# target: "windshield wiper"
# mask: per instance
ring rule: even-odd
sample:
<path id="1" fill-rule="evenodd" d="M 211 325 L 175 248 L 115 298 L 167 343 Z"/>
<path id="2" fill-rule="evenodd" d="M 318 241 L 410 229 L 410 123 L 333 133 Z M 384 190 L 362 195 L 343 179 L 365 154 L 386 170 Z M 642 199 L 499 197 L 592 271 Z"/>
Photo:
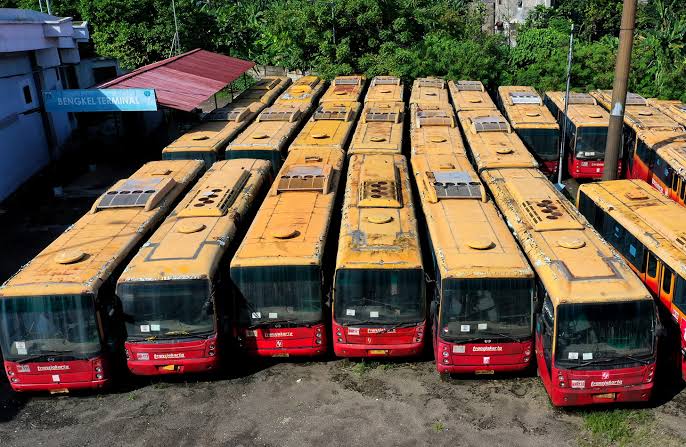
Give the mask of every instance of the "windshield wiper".
<path id="1" fill-rule="evenodd" d="M 170 331 L 163 334 L 166 336 L 180 336 L 204 339 L 208 338 L 213 332 L 192 332 L 180 330 L 176 331 Z"/>
<path id="2" fill-rule="evenodd" d="M 575 365 L 571 365 L 568 369 L 575 369 L 596 364 L 603 363 L 608 363 L 617 360 L 626 359 L 640 363 L 643 365 L 646 365 L 650 363 L 648 360 L 642 359 L 628 355 L 621 355 L 623 356 L 612 357 L 600 359 L 590 360 L 586 362 Z"/>
<path id="3" fill-rule="evenodd" d="M 385 328 L 379 333 L 386 333 L 396 329 L 399 328 L 416 326 L 420 324 L 419 322 L 400 322 L 402 323 L 397 323 L 387 328 Z"/>
<path id="4" fill-rule="evenodd" d="M 248 328 L 253 328 L 266 325 L 280 323 L 291 323 L 298 322 L 298 320 L 296 319 L 288 319 L 283 318 L 279 319 L 271 319 L 254 323 Z"/>
<path id="5" fill-rule="evenodd" d="M 45 352 L 24 358 L 17 361 L 17 363 L 24 363 L 41 359 L 41 358 L 53 356 L 63 356 L 69 354 L 73 354 L 73 351 L 48 351 L 50 352 Z"/>
<path id="6" fill-rule="evenodd" d="M 489 331 L 483 331 L 482 334 L 493 337 L 499 337 L 508 339 L 515 342 L 522 342 L 521 338 L 517 338 L 511 335 L 504 333 Z"/>

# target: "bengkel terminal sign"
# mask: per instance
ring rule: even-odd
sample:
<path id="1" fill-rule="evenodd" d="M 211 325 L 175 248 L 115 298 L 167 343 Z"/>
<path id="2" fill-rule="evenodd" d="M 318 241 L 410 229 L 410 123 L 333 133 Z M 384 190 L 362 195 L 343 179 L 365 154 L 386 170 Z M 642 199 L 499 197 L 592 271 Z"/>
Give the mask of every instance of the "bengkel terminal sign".
<path id="1" fill-rule="evenodd" d="M 157 103 L 154 89 L 77 89 L 73 90 L 55 90 L 43 92 L 45 108 L 47 112 L 101 112 L 124 111 L 157 111 Z"/>

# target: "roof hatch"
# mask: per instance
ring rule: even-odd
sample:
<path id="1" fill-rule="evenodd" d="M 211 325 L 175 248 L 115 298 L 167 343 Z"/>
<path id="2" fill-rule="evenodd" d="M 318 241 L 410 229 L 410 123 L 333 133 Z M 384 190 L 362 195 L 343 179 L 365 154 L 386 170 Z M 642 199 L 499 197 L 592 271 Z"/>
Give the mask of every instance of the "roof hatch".
<path id="1" fill-rule="evenodd" d="M 445 170 L 441 171 L 427 171 L 426 175 L 433 188 L 436 195 L 436 200 L 447 199 L 482 199 L 483 195 L 482 186 L 480 182 L 472 177 L 468 172 L 455 170 Z"/>
<path id="2" fill-rule="evenodd" d="M 333 106 L 321 104 L 314 113 L 313 118 L 314 121 L 323 120 L 346 121 L 351 121 L 352 115 L 352 108 L 347 107 L 343 106 Z"/>
<path id="3" fill-rule="evenodd" d="M 573 230 L 580 230 L 585 227 L 570 215 L 564 204 L 558 199 L 543 199 L 539 200 L 527 200 L 522 203 L 522 207 L 526 212 L 522 217 L 528 220 L 535 231 Z"/>
<path id="4" fill-rule="evenodd" d="M 364 113 L 363 120 L 364 123 L 373 122 L 382 122 L 401 123 L 401 112 L 395 108 L 391 109 L 370 108 Z"/>
<path id="5" fill-rule="evenodd" d="M 488 132 L 510 132 L 510 126 L 508 122 L 501 116 L 486 116 L 474 117 L 470 119 L 472 124 L 472 128 L 474 133 Z"/>
<path id="6" fill-rule="evenodd" d="M 296 122 L 300 117 L 302 113 L 298 108 L 289 108 L 273 107 L 263 111 L 258 117 L 257 120 L 259 122 L 270 121 L 279 121 Z"/>
<path id="7" fill-rule="evenodd" d="M 418 128 L 430 126 L 442 126 L 455 127 L 455 121 L 453 113 L 442 109 L 421 109 L 416 111 L 417 125 Z"/>
<path id="8" fill-rule="evenodd" d="M 512 105 L 531 104 L 542 105 L 542 101 L 540 96 L 536 93 L 532 92 L 510 92 L 509 94 Z"/>
<path id="9" fill-rule="evenodd" d="M 483 84 L 479 81 L 461 80 L 455 81 L 455 85 L 458 91 L 475 91 L 484 92 L 485 90 Z"/>
<path id="10" fill-rule="evenodd" d="M 576 93 L 572 92 L 569 96 L 569 104 L 571 105 L 575 104 L 582 105 L 580 104 L 593 105 L 597 105 L 597 101 L 590 94 L 586 93 Z"/>
<path id="11" fill-rule="evenodd" d="M 209 113 L 204 119 L 207 121 L 228 121 L 241 122 L 245 120 L 251 112 L 249 108 L 245 107 L 237 107 L 231 110 L 223 109 L 217 109 Z"/>
<path id="12" fill-rule="evenodd" d="M 318 192 L 328 195 L 332 170 L 330 165 L 299 164 L 289 166 L 285 172 L 279 178 L 277 189 L 277 193 L 304 191 L 311 191 Z"/>
<path id="13" fill-rule="evenodd" d="M 96 206 L 96 211 L 113 208 L 143 207 L 145 211 L 148 211 L 156 206 L 161 199 L 173 188 L 176 183 L 174 180 L 168 177 L 149 177 L 147 178 L 127 179 L 119 181 L 115 185 L 102 195 Z"/>

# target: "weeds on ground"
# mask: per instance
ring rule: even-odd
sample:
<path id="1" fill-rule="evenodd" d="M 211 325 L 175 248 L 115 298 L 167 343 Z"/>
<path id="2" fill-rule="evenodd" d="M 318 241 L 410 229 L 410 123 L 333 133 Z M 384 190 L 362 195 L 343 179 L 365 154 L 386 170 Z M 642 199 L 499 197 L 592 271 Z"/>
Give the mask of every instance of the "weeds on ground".
<path id="1" fill-rule="evenodd" d="M 596 447 L 642 445 L 649 445 L 654 417 L 650 411 L 645 410 L 614 409 L 610 410 L 588 412 L 583 415 L 584 425 L 590 436 L 579 443 L 583 446 Z"/>
<path id="2" fill-rule="evenodd" d="M 374 370 L 378 370 L 385 371 L 392 370 L 404 365 L 403 363 L 387 362 L 361 360 L 357 362 L 347 361 L 343 367 L 348 369 L 352 372 L 359 376 L 361 376 Z"/>
<path id="3" fill-rule="evenodd" d="M 436 432 L 441 432 L 445 430 L 445 425 L 444 423 L 440 421 L 437 421 L 432 424 L 432 429 Z"/>
<path id="4" fill-rule="evenodd" d="M 153 389 L 159 390 L 168 388 L 170 385 L 169 383 L 165 382 L 157 382 L 153 384 Z"/>
<path id="5" fill-rule="evenodd" d="M 137 398 L 138 397 L 134 394 L 133 393 L 129 393 L 127 397 L 128 400 L 131 401 L 135 401 Z"/>

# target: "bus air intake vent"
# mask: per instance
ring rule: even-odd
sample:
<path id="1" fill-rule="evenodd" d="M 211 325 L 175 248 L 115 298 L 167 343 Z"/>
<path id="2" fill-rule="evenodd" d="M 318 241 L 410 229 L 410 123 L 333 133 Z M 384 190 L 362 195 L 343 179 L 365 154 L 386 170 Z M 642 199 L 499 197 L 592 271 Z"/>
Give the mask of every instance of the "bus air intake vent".
<path id="1" fill-rule="evenodd" d="M 129 179 L 121 181 L 116 184 L 102 196 L 95 209 L 100 210 L 115 208 L 143 207 L 147 211 L 153 208 L 166 193 L 173 187 L 175 183 L 173 179 L 166 177 L 149 177 L 151 178 Z"/>
<path id="2" fill-rule="evenodd" d="M 277 193 L 304 191 L 312 191 L 324 194 L 328 193 L 329 184 L 332 168 L 328 165 L 293 165 L 279 178 Z"/>
<path id="3" fill-rule="evenodd" d="M 252 89 L 268 90 L 272 90 L 273 89 L 278 85 L 280 81 L 277 79 L 261 79 L 256 82 L 252 87 Z"/>
<path id="4" fill-rule="evenodd" d="M 445 81 L 441 79 L 437 79 L 425 78 L 423 79 L 419 79 L 418 82 L 418 86 L 424 88 L 429 88 L 444 89 L 445 87 Z"/>
<path id="5" fill-rule="evenodd" d="M 439 110 L 418 110 L 416 115 L 417 119 L 417 124 L 419 128 L 429 126 L 444 126 L 455 127 L 454 116 L 444 110 L 437 109 Z"/>
<path id="6" fill-rule="evenodd" d="M 232 110 L 222 109 L 217 109 L 208 114 L 205 118 L 206 121 L 228 121 L 241 122 L 245 120 L 250 111 L 247 107 L 238 107 Z"/>
<path id="7" fill-rule="evenodd" d="M 570 93 L 569 100 L 569 104 L 571 105 L 575 104 L 596 105 L 597 101 L 588 93 Z"/>
<path id="8" fill-rule="evenodd" d="M 571 216 L 563 203 L 557 199 L 544 199 L 535 201 L 526 201 L 521 204 L 525 212 L 524 218 L 528 218 L 534 230 L 539 231 L 570 230 L 580 230 L 585 227 Z"/>
<path id="9" fill-rule="evenodd" d="M 349 85 L 355 86 L 360 84 L 362 79 L 358 78 L 354 77 L 355 78 L 338 78 L 334 79 L 334 85 L 337 86 L 351 86 Z"/>
<path id="10" fill-rule="evenodd" d="M 376 180 L 372 181 L 364 181 L 360 190 L 360 199 L 358 205 L 360 207 L 398 208 L 402 207 L 397 185 L 395 181 Z"/>
<path id="11" fill-rule="evenodd" d="M 529 104 L 533 104 L 542 105 L 542 101 L 540 96 L 538 94 L 529 92 L 510 92 L 509 94 L 511 101 L 513 105 Z"/>
<path id="12" fill-rule="evenodd" d="M 296 122 L 300 118 L 301 112 L 298 108 L 291 109 L 287 109 L 271 108 L 262 112 L 258 117 L 257 121 L 277 121 Z"/>
<path id="13" fill-rule="evenodd" d="M 77 249 L 72 250 L 65 250 L 60 252 L 54 257 L 54 261 L 59 264 L 66 265 L 76 263 L 82 261 L 86 257 L 87 253 Z"/>
<path id="14" fill-rule="evenodd" d="M 432 183 L 436 194 L 437 199 L 458 199 L 471 198 L 482 199 L 482 194 L 481 183 L 472 178 L 467 172 L 461 171 L 430 171 L 425 174 Z"/>
<path id="15" fill-rule="evenodd" d="M 473 126 L 476 133 L 487 132 L 509 132 L 509 125 L 506 120 L 502 117 L 498 116 L 487 116 L 485 117 L 477 117 L 472 119 Z"/>
<path id="16" fill-rule="evenodd" d="M 330 106 L 320 105 L 314 114 L 313 119 L 314 121 L 323 120 L 346 121 L 350 121 L 350 115 L 352 110 L 346 107 L 336 106 Z"/>
<path id="17" fill-rule="evenodd" d="M 372 108 L 365 113 L 364 120 L 365 123 L 372 122 L 383 122 L 400 123 L 400 112 L 393 110 L 387 110 Z"/>
<path id="18" fill-rule="evenodd" d="M 233 187 L 228 187 L 224 184 L 215 186 L 208 185 L 199 190 L 185 208 L 179 212 L 178 217 L 220 217 L 226 215 L 227 211 L 233 204 L 251 175 L 248 170 L 241 170 L 241 174 Z"/>
<path id="19" fill-rule="evenodd" d="M 455 81 L 455 85 L 458 91 L 475 91 L 484 92 L 485 90 L 483 84 L 479 81 L 461 80 Z"/>
<path id="20" fill-rule="evenodd" d="M 643 97 L 635 93 L 627 93 L 626 100 L 626 105 L 629 106 L 647 106 L 647 100 Z"/>
<path id="21" fill-rule="evenodd" d="M 378 76 L 372 79 L 372 87 L 376 85 L 392 85 L 399 86 L 400 84 L 400 79 L 396 77 L 390 76 Z"/>

